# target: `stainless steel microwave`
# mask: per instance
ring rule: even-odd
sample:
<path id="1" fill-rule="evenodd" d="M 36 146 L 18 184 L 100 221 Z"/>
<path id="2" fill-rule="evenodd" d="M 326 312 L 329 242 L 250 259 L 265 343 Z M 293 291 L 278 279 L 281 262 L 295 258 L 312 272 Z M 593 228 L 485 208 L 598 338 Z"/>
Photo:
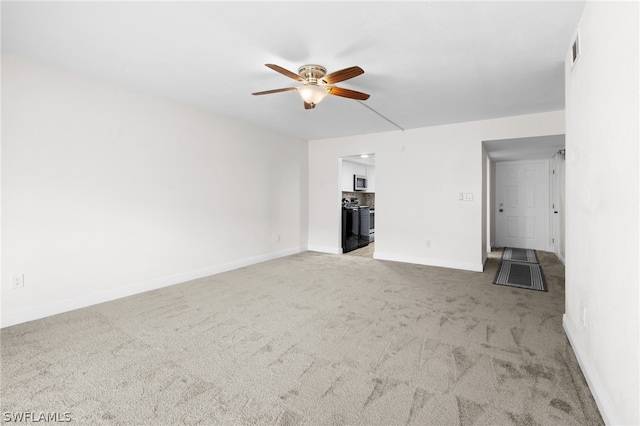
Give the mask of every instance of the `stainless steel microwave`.
<path id="1" fill-rule="evenodd" d="M 367 188 L 367 180 L 365 176 L 359 175 L 355 175 L 354 173 L 354 191 L 365 191 Z"/>

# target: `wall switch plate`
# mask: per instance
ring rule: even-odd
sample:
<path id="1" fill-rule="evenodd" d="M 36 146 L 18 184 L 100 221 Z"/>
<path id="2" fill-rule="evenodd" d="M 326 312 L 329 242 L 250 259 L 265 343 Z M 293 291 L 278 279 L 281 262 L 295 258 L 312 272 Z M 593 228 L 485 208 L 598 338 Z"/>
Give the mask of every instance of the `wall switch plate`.
<path id="1" fill-rule="evenodd" d="M 465 193 L 464 196 L 464 200 L 467 201 L 473 201 L 473 194 L 471 193 Z"/>
<path id="2" fill-rule="evenodd" d="M 12 275 L 11 278 L 11 289 L 16 289 L 23 288 L 24 286 L 24 279 L 23 274 L 18 274 L 16 275 Z"/>
<path id="3" fill-rule="evenodd" d="M 459 194 L 458 198 L 460 201 L 464 200 L 464 194 L 463 192 L 459 192 Z"/>

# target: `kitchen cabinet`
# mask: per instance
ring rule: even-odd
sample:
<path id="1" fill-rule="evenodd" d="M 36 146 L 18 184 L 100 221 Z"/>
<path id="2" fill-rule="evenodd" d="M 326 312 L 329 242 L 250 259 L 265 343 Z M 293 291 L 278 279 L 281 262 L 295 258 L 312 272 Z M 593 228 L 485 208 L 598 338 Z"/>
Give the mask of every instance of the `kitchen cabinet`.
<path id="1" fill-rule="evenodd" d="M 367 167 L 363 165 L 350 162 L 343 160 L 342 165 L 342 173 L 341 190 L 345 192 L 354 192 L 353 179 L 354 174 L 366 176 L 367 171 Z"/>
<path id="2" fill-rule="evenodd" d="M 373 193 L 375 192 L 375 166 L 366 166 L 367 188 L 368 189 L 364 192 Z"/>

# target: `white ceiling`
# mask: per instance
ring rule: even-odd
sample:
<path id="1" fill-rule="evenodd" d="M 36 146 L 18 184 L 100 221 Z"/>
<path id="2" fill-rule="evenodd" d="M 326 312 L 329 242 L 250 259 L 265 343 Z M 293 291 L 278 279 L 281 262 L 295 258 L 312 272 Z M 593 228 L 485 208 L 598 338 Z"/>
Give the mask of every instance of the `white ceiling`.
<path id="1" fill-rule="evenodd" d="M 399 130 L 375 111 L 405 129 L 564 109 L 564 59 L 584 6 L 584 1 L 484 2 L 170 2 L 2 2 L 2 53 L 13 54 L 207 109 L 218 114 L 242 120 L 305 139 L 314 139 Z M 355 65 L 363 67 L 365 74 L 337 85 L 371 94 L 365 106 L 354 100 L 329 96 L 313 110 L 305 110 L 297 93 L 291 92 L 251 97 L 250 92 L 294 86 L 296 82 L 263 66 L 273 62 L 296 73 L 299 66 L 309 63 L 322 64 L 330 72 Z"/>
<path id="2" fill-rule="evenodd" d="M 361 155 L 349 156 L 342 157 L 343 161 L 347 161 L 353 163 L 360 164 L 366 166 L 375 166 L 375 155 L 376 154 L 373 153 L 369 154 L 364 154 L 365 156 Z"/>

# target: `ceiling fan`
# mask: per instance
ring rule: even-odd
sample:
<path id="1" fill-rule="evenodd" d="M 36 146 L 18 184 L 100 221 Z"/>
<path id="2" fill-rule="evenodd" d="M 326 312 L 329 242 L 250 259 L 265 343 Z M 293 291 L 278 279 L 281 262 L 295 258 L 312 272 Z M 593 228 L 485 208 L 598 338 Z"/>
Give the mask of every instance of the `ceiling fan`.
<path id="1" fill-rule="evenodd" d="M 298 75 L 275 64 L 264 64 L 269 68 L 297 81 L 302 82 L 302 86 L 283 88 L 252 93 L 252 95 L 262 95 L 290 91 L 297 90 L 304 102 L 305 109 L 313 109 L 327 94 L 331 95 L 364 101 L 368 99 L 371 95 L 365 93 L 338 87 L 333 84 L 347 80 L 363 74 L 364 70 L 357 66 L 347 68 L 328 74 L 323 66 L 312 64 L 304 65 L 298 69 Z"/>

